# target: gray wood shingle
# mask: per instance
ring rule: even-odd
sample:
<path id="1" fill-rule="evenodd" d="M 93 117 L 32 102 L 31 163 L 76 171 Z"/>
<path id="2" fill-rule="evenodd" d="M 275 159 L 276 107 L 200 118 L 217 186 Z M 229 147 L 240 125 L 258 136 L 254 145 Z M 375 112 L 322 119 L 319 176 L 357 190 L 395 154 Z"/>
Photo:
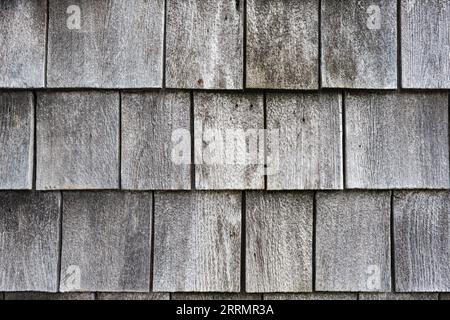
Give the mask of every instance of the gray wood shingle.
<path id="1" fill-rule="evenodd" d="M 409 192 L 403 191 L 394 193 L 394 228 L 396 291 L 403 292 L 429 292 L 450 291 L 450 253 L 449 249 L 450 237 L 450 193 L 446 191 L 439 192 L 435 191 L 431 192 Z"/>
<path id="2" fill-rule="evenodd" d="M 161 190 L 176 189 L 191 189 L 191 173 L 190 169 L 191 155 L 190 110 L 190 94 L 186 92 L 150 92 L 148 93 L 126 93 L 122 95 L 122 188 L 127 189 L 157 189 Z M 175 134 L 180 131 L 181 137 Z M 174 153 L 177 151 L 184 153 L 182 154 Z"/>
<path id="3" fill-rule="evenodd" d="M 223 301 L 230 300 L 228 301 L 237 300 L 262 300 L 262 296 L 257 294 L 253 294 L 231 293 L 174 293 L 171 300 L 216 300 L 214 301 L 221 300 L 225 300 Z"/>
<path id="4" fill-rule="evenodd" d="M 359 300 L 438 300 L 438 294 L 422 293 L 361 293 L 359 296 Z"/>
<path id="5" fill-rule="evenodd" d="M 239 292 L 240 288 L 241 229 L 241 197 L 239 192 L 179 192 L 173 193 L 155 192 L 155 229 L 153 291 L 161 292 Z"/>
<path id="6" fill-rule="evenodd" d="M 47 301 L 70 300 L 80 300 L 84 301 L 89 300 L 95 300 L 95 293 L 57 293 L 35 292 L 15 292 L 13 293 L 7 293 L 5 296 L 5 300 L 17 300 L 15 301 L 26 300 L 36 301 L 43 300 Z"/>
<path id="7" fill-rule="evenodd" d="M 342 127 L 342 112 L 341 95 L 332 93 L 322 93 L 294 94 L 290 93 L 278 94 L 274 93 L 267 96 L 267 125 L 268 133 L 267 144 L 268 190 L 305 189 L 339 189 L 343 188 Z M 270 130 L 279 130 L 279 135 L 271 134 Z"/>
<path id="8" fill-rule="evenodd" d="M 49 0 L 48 67 L 48 87 L 136 88 L 147 87 L 162 87 L 164 9 L 164 0 L 145 0 L 124 1 L 120 0 L 102 1 L 78 0 Z M 81 24 L 75 23 L 78 17 Z"/>
<path id="9" fill-rule="evenodd" d="M 0 92 L 0 189 L 32 189 L 33 164 L 33 151 L 34 119 L 33 96 L 31 92 Z"/>
<path id="10" fill-rule="evenodd" d="M 195 156 L 196 169 L 195 174 L 195 184 L 197 189 L 264 189 L 264 149 L 262 145 L 264 124 L 263 96 L 259 94 L 221 93 L 213 93 L 201 92 L 194 94 Z"/>
<path id="11" fill-rule="evenodd" d="M 37 118 L 37 180 L 36 184 L 38 190 L 64 189 L 114 189 L 119 187 L 119 94 L 112 92 L 90 92 L 46 92 L 38 93 Z"/>
<path id="12" fill-rule="evenodd" d="M 376 292 L 391 291 L 390 228 L 390 192 L 356 191 L 354 192 L 333 192 L 327 193 L 321 192 L 317 193 L 316 226 L 316 290 L 332 292 Z"/>
<path id="13" fill-rule="evenodd" d="M 292 192 L 274 193 L 248 192 L 246 198 L 246 292 L 305 292 L 312 291 L 313 205 L 313 193 L 296 193 Z"/>
<path id="14" fill-rule="evenodd" d="M 169 300 L 170 298 L 170 294 L 168 293 L 99 293 L 98 296 L 98 300 L 135 300 L 142 301 L 163 300 Z"/>
<path id="15" fill-rule="evenodd" d="M 291 294 L 287 293 L 283 294 L 264 294 L 264 300 L 357 300 L 357 293 L 323 293 L 315 292 L 313 293 L 299 293 Z"/>
<path id="16" fill-rule="evenodd" d="M 334 0 L 323 0 L 321 25 L 322 37 L 322 77 L 323 87 L 342 88 L 374 88 L 385 89 L 397 87 L 397 2 L 390 0 L 352 0 L 348 1 Z"/>
<path id="17" fill-rule="evenodd" d="M 214 0 L 167 0 L 166 47 L 166 86 L 170 88 L 236 89 L 241 89 L 243 85 L 243 9 L 244 1 Z"/>
<path id="18" fill-rule="evenodd" d="M 303 1 L 291 0 L 247 0 L 247 54 L 246 87 L 251 88 L 306 89 L 317 89 L 319 85 L 318 75 L 319 71 L 319 54 L 318 50 L 319 34 L 318 20 L 319 12 L 319 0 L 307 0 Z"/>
<path id="19" fill-rule="evenodd" d="M 448 110 L 448 93 L 351 93 L 346 95 L 345 103 L 346 127 L 346 187 L 360 189 L 449 188 Z"/>
<path id="20" fill-rule="evenodd" d="M 45 86 L 45 60 L 47 8 L 47 0 L 30 1 L 26 0 L 0 1 L 0 88 L 40 88 Z"/>
<path id="21" fill-rule="evenodd" d="M 150 271 L 152 194 L 147 192 L 131 192 L 117 191 L 87 192 L 63 192 L 63 224 L 60 291 L 65 292 L 77 291 L 82 292 L 148 292 L 150 287 Z"/>
<path id="22" fill-rule="evenodd" d="M 61 198 L 59 193 L 13 192 L 0 192 L 0 291 L 32 291 L 57 292 L 60 225 L 60 212 Z"/>

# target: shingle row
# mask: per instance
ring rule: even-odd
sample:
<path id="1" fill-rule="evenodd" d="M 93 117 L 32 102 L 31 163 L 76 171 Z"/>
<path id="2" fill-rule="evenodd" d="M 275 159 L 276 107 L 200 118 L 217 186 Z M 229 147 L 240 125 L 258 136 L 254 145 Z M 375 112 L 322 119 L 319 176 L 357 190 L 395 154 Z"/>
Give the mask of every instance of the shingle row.
<path id="1" fill-rule="evenodd" d="M 450 88 L 449 21 L 450 0 L 413 1 L 401 0 L 399 9 L 395 0 L 349 0 L 344 2 L 337 0 L 275 0 L 254 0 L 242 1 L 166 0 L 134 1 L 116 0 L 108 2 L 81 0 L 41 0 L 37 1 L 15 0 L 3 3 L 0 7 L 0 24 L 2 45 L 0 49 L 0 87 L 16 88 L 69 87 L 118 88 L 174 88 L 231 89 L 254 88 L 285 89 L 352 88 L 395 89 L 400 81 L 403 88 Z M 398 55 L 402 62 L 396 63 Z"/>

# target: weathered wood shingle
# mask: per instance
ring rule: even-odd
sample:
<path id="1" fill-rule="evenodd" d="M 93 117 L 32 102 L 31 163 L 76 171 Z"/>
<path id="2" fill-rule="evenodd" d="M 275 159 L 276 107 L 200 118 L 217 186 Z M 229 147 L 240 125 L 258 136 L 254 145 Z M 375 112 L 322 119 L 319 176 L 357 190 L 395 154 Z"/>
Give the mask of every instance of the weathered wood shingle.
<path id="1" fill-rule="evenodd" d="M 374 189 L 426 188 L 449 188 L 448 110 L 448 93 L 378 93 L 351 93 L 346 95 L 345 103 L 346 127 L 346 187 L 351 188 Z"/>
<path id="2" fill-rule="evenodd" d="M 29 92 L 0 92 L 0 189 L 31 189 L 32 185 L 33 165 L 33 142 L 34 118 L 33 95 Z"/>
<path id="3" fill-rule="evenodd" d="M 122 94 L 122 189 L 157 189 L 161 190 L 174 189 L 191 189 L 191 174 L 190 170 L 191 156 L 190 109 L 190 96 L 188 92 L 151 92 L 147 93 Z"/>
<path id="4" fill-rule="evenodd" d="M 17 301 L 24 300 L 37 301 L 42 300 L 47 301 L 70 300 L 70 301 L 75 300 L 84 300 L 82 301 L 91 300 L 95 300 L 95 293 L 57 293 L 35 292 L 15 292 L 13 293 L 7 293 L 5 296 L 5 300 L 13 300 Z"/>
<path id="5" fill-rule="evenodd" d="M 262 300 L 262 296 L 258 294 L 252 294 L 230 293 L 174 293 L 171 300 L 216 300 L 214 301 L 221 300 L 225 300 L 223 301 L 230 300 L 228 301 L 235 300 Z"/>
<path id="6" fill-rule="evenodd" d="M 112 92 L 90 92 L 46 92 L 38 93 L 38 101 L 36 113 L 37 120 L 37 180 L 36 184 L 38 190 L 62 189 L 114 189 L 119 187 L 119 94 Z"/>
<path id="7" fill-rule="evenodd" d="M 166 86 L 170 88 L 236 89 L 241 89 L 243 85 L 243 11 L 244 1 L 214 0 L 167 0 L 166 67 Z"/>
<path id="8" fill-rule="evenodd" d="M 150 287 L 150 271 L 152 194 L 147 192 L 116 192 L 112 191 L 88 192 L 63 192 L 63 224 L 60 288 L 62 292 L 78 291 L 85 292 L 148 292 Z"/>
<path id="9" fill-rule="evenodd" d="M 361 293 L 359 296 L 359 300 L 438 300 L 438 294 L 424 293 Z"/>
<path id="10" fill-rule="evenodd" d="M 153 290 L 159 292 L 240 292 L 241 228 L 241 198 L 239 193 L 207 192 L 179 192 L 173 193 L 155 192 L 155 222 L 154 267 Z"/>
<path id="11" fill-rule="evenodd" d="M 307 293 L 285 294 L 264 294 L 264 300 L 357 300 L 357 293 L 325 293 L 315 292 L 313 293 Z"/>
<path id="12" fill-rule="evenodd" d="M 144 0 L 124 1 L 120 0 L 104 1 L 76 0 L 49 0 L 48 70 L 48 87 L 136 88 L 147 87 L 162 87 L 162 82 L 164 7 L 164 0 Z"/>
<path id="13" fill-rule="evenodd" d="M 319 0 L 307 0 L 303 1 L 291 0 L 247 0 L 247 54 L 246 87 L 251 88 L 306 89 L 317 89 L 319 85 L 318 73 L 319 57 L 318 49 L 319 33 L 318 19 L 319 13 Z"/>
<path id="14" fill-rule="evenodd" d="M 60 206 L 61 198 L 59 193 L 13 192 L 0 192 L 0 291 L 32 291 L 57 292 L 60 227 Z"/>
<path id="15" fill-rule="evenodd" d="M 163 300 L 169 300 L 170 298 L 170 294 L 168 293 L 155 293 L 151 292 L 153 293 L 99 293 L 98 296 L 98 300 L 135 300 L 142 301 Z"/>

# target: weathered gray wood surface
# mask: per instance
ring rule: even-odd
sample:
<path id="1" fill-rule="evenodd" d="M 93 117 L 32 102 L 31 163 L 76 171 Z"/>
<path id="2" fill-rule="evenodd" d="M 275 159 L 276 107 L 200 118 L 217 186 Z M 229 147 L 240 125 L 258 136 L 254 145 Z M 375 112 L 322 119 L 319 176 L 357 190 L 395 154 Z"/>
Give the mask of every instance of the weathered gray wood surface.
<path id="1" fill-rule="evenodd" d="M 111 92 L 91 92 L 46 92 L 38 93 L 37 118 L 37 180 L 36 184 L 38 190 L 62 189 L 113 189 L 119 186 L 119 94 Z"/>
<path id="2" fill-rule="evenodd" d="M 438 300 L 438 294 L 424 293 L 363 293 L 359 294 L 359 300 Z"/>
<path id="3" fill-rule="evenodd" d="M 155 212 L 154 273 L 153 290 L 157 292 L 240 292 L 241 228 L 241 195 L 237 192 L 181 192 L 173 193 L 155 192 Z"/>
<path id="4" fill-rule="evenodd" d="M 337 192 L 325 193 L 321 192 L 317 194 L 316 225 L 316 290 L 332 292 L 379 292 L 390 291 L 391 287 L 390 234 L 390 192 L 356 191 L 354 192 Z"/>
<path id="5" fill-rule="evenodd" d="M 32 291 L 57 292 L 60 222 L 60 205 L 61 199 L 59 193 L 13 192 L 0 192 L 0 291 Z"/>
<path id="6" fill-rule="evenodd" d="M 34 119 L 33 96 L 31 92 L 0 92 L 0 189 L 31 189 L 33 176 L 33 149 Z"/>
<path id="7" fill-rule="evenodd" d="M 319 85 L 319 54 L 318 50 L 319 34 L 318 20 L 319 12 L 319 0 L 313 0 L 299 1 L 295 0 L 247 0 L 247 62 L 246 87 L 251 88 L 306 89 L 317 89 Z"/>
<path id="8" fill-rule="evenodd" d="M 450 238 L 450 193 L 446 191 L 440 192 L 435 191 L 431 192 L 404 192 L 394 193 L 394 227 L 396 291 L 403 292 L 429 292 L 450 291 L 450 252 L 449 248 Z"/>
<path id="9" fill-rule="evenodd" d="M 263 133 L 264 125 L 263 96 L 259 94 L 221 93 L 209 93 L 202 92 L 194 94 L 195 152 L 195 161 L 196 165 L 195 178 L 196 189 L 264 189 L 264 160 Z"/>
<path id="10" fill-rule="evenodd" d="M 254 294 L 230 293 L 174 293 L 171 300 L 262 300 L 262 295 Z"/>
<path id="11" fill-rule="evenodd" d="M 449 53 L 450 41 L 450 21 L 449 16 L 450 6 L 450 2 L 446 0 L 433 0 L 421 1 L 401 0 L 401 21 L 402 27 L 401 34 L 402 44 L 401 42 L 402 88 L 421 88 L 446 89 L 450 88 L 450 57 Z"/>
<path id="12" fill-rule="evenodd" d="M 94 300 L 95 298 L 94 293 L 56 293 L 34 292 L 16 292 L 12 293 L 5 293 L 5 300 L 50 300 Z"/>
<path id="13" fill-rule="evenodd" d="M 75 291 L 88 292 L 148 292 L 150 287 L 150 266 L 152 194 L 147 192 L 123 192 L 107 191 L 103 192 L 63 192 L 63 226 L 60 291 L 65 292 Z"/>
<path id="14" fill-rule="evenodd" d="M 283 193 L 271 193 L 249 192 L 246 197 L 246 292 L 305 292 L 312 291 L 313 206 L 313 194 L 289 192 Z"/>
<path id="15" fill-rule="evenodd" d="M 284 294 L 264 294 L 264 300 L 357 300 L 357 293 L 321 293 L 315 292 L 313 293 L 306 293 Z"/>
<path id="16" fill-rule="evenodd" d="M 50 0 L 48 48 L 48 87 L 88 87 L 111 88 L 162 87 L 164 4 L 164 0 L 130 1 L 113 0 L 109 1 L 67 0 Z M 75 5 L 80 9 L 80 29 L 75 28 L 73 22 L 76 18 L 76 11 L 67 11 Z"/>
<path id="17" fill-rule="evenodd" d="M 195 0 L 167 0 L 166 47 L 166 86 L 170 88 L 236 89 L 241 89 L 243 85 L 243 13 L 244 1 L 219 0 L 215 1 Z"/>
<path id="18" fill-rule="evenodd" d="M 387 93 L 352 93 L 346 95 L 346 177 L 346 187 L 351 188 L 373 189 L 412 188 L 449 188 L 448 110 L 448 93 L 409 94 Z"/>
<path id="19" fill-rule="evenodd" d="M 137 300 L 141 301 L 162 300 L 169 300 L 170 298 L 170 294 L 168 293 L 99 293 L 98 296 L 98 300 Z"/>
<path id="20" fill-rule="evenodd" d="M 342 127 L 342 113 L 341 96 L 333 93 L 309 94 L 267 94 L 267 127 L 269 131 L 267 140 L 268 190 L 299 189 L 339 189 L 343 188 Z M 272 130 L 279 130 L 279 136 L 270 132 Z"/>
<path id="21" fill-rule="evenodd" d="M 441 293 L 439 296 L 439 300 L 450 300 L 450 293 Z"/>
<path id="22" fill-rule="evenodd" d="M 190 94 L 186 92 L 151 92 L 147 93 L 122 94 L 122 189 L 164 189 L 191 189 L 191 173 L 190 169 L 191 155 L 190 110 Z M 177 130 L 184 130 L 181 137 L 177 135 Z M 175 152 L 180 150 L 184 153 L 180 156 Z"/>
<path id="23" fill-rule="evenodd" d="M 45 82 L 44 69 L 45 61 L 47 6 L 46 0 L 28 1 L 26 0 L 0 1 L 0 88 L 40 88 L 45 86 Z"/>
<path id="24" fill-rule="evenodd" d="M 348 1 L 334 0 L 323 0 L 322 5 L 321 27 L 322 35 L 322 75 L 323 87 L 346 88 L 371 88 L 378 89 L 397 88 L 397 2 L 390 0 L 352 0 Z"/>

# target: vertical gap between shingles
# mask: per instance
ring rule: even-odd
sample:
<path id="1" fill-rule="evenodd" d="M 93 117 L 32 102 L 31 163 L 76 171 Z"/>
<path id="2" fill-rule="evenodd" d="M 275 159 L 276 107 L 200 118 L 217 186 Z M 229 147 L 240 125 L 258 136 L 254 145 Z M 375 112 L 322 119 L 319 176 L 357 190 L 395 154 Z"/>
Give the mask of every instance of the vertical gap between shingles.
<path id="1" fill-rule="evenodd" d="M 162 88 L 166 88 L 166 55 L 167 25 L 167 4 L 168 0 L 164 0 L 164 9 L 163 20 L 164 18 L 163 25 L 163 48 L 162 67 Z"/>
<path id="2" fill-rule="evenodd" d="M 267 156 L 268 150 L 268 143 L 267 112 L 267 95 L 266 91 L 263 91 L 263 117 L 264 135 L 264 139 L 263 143 L 264 149 L 264 166 L 263 164 L 264 170 L 264 190 L 268 190 L 268 154 Z"/>
<path id="3" fill-rule="evenodd" d="M 315 292 L 316 290 L 316 217 L 317 213 L 316 202 L 317 191 L 313 192 L 313 208 L 312 235 L 312 291 Z"/>
<path id="4" fill-rule="evenodd" d="M 321 23 L 322 19 L 322 2 L 323 1 L 319 0 L 318 7 L 318 77 L 319 89 L 322 88 L 322 38 L 322 27 Z"/>
<path id="5" fill-rule="evenodd" d="M 118 148 L 118 175 L 119 173 L 118 180 L 118 184 L 119 190 L 122 189 L 122 92 L 123 91 L 119 90 L 119 127 Z"/>
<path id="6" fill-rule="evenodd" d="M 48 52 L 49 32 L 49 15 L 50 11 L 49 4 L 49 0 L 47 0 L 46 3 L 46 21 L 45 47 L 44 67 L 44 87 L 47 87 L 47 82 L 48 74 L 47 76 L 48 70 Z"/>
<path id="7" fill-rule="evenodd" d="M 192 89 L 190 92 L 190 119 L 191 151 L 191 189 L 194 190 L 196 189 L 196 173 L 195 154 L 196 150 L 195 141 L 195 127 L 194 98 L 194 93 Z"/>
<path id="8" fill-rule="evenodd" d="M 242 190 L 242 206 L 241 215 L 242 213 L 241 220 L 241 269 L 240 290 L 241 294 L 246 292 L 246 192 Z"/>
<path id="9" fill-rule="evenodd" d="M 390 206 L 390 239 L 391 265 L 391 291 L 394 292 L 396 291 L 395 286 L 395 279 L 396 275 L 395 270 L 395 238 L 394 211 L 394 191 L 391 191 Z"/>
<path id="10" fill-rule="evenodd" d="M 35 91 L 33 91 L 33 100 L 32 104 L 33 120 L 33 128 L 32 126 L 33 133 L 33 137 L 32 141 L 33 145 L 33 159 L 32 166 L 33 164 L 32 173 L 32 190 L 36 190 L 37 171 L 37 95 Z"/>
<path id="11" fill-rule="evenodd" d="M 246 79 L 247 71 L 247 1 L 245 0 L 243 2 L 243 80 L 242 78 L 243 84 L 243 89 L 245 90 L 247 86 L 247 77 Z"/>
<path id="12" fill-rule="evenodd" d="M 401 17 L 401 0 L 398 0 L 397 3 L 397 86 L 399 91 L 402 87 L 402 61 L 401 30 L 401 22 L 402 24 Z"/>
<path id="13" fill-rule="evenodd" d="M 60 291 L 61 278 L 62 270 L 62 257 L 63 235 L 63 215 L 64 193 L 61 191 L 59 191 L 60 196 L 59 207 L 59 222 L 58 243 L 58 254 L 57 275 L 57 283 L 56 287 L 58 292 Z"/>
<path id="14" fill-rule="evenodd" d="M 154 255 L 155 249 L 154 251 L 155 245 L 154 246 L 155 232 L 155 191 L 152 191 L 152 200 L 151 221 L 151 237 L 150 252 L 151 250 L 150 257 L 150 275 L 149 292 L 153 292 L 154 288 L 153 284 L 154 274 Z"/>
<path id="15" fill-rule="evenodd" d="M 347 167 L 346 150 L 346 99 L 345 101 L 346 92 L 342 90 L 340 98 L 342 102 L 341 106 L 342 114 L 342 149 L 342 178 L 343 188 L 346 189 L 347 187 L 347 172 L 346 165 Z"/>

